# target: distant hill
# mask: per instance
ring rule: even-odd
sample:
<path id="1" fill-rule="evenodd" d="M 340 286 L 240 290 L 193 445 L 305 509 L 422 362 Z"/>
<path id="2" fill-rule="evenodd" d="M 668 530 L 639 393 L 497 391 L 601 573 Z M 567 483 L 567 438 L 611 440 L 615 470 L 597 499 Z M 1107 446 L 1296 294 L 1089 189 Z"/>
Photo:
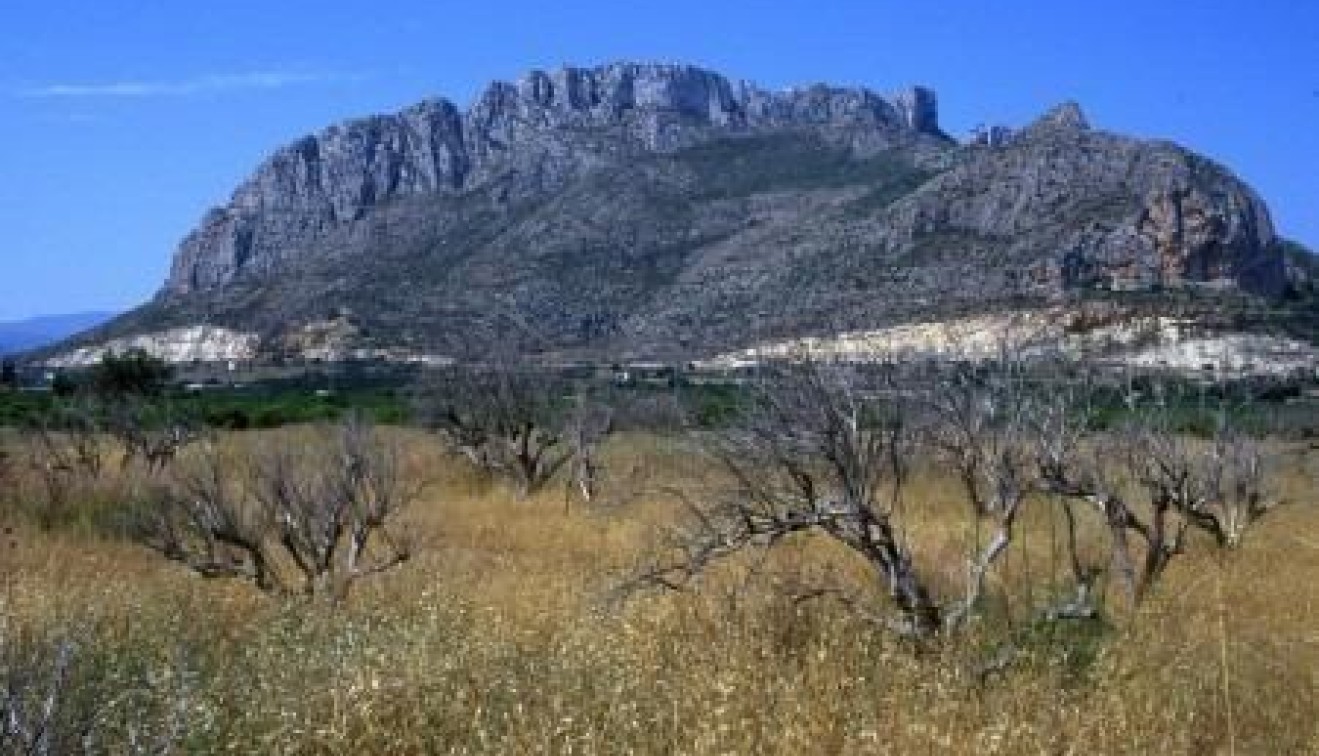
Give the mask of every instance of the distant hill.
<path id="1" fill-rule="evenodd" d="M 13 354 L 37 348 L 57 342 L 70 336 L 102 324 L 114 317 L 117 313 L 96 311 L 79 313 L 49 315 L 14 321 L 0 321 L 0 356 Z"/>
<path id="2" fill-rule="evenodd" d="M 693 359 L 767 342 L 1046 307 L 1083 298 L 1138 299 L 1149 309 L 1222 318 L 1228 299 L 1265 303 L 1281 298 L 1304 271 L 1286 263 L 1264 202 L 1226 168 L 1169 142 L 1128 137 L 1092 128 L 1078 106 L 1064 103 L 1023 128 L 992 127 L 961 143 L 941 131 L 935 93 L 915 86 L 886 97 L 863 88 L 820 85 L 774 92 L 689 65 L 622 64 L 531 73 L 516 83 L 495 82 L 465 111 L 449 101 L 430 99 L 396 113 L 340 123 L 279 149 L 181 242 L 165 285 L 153 301 L 59 347 L 92 360 L 97 345 L 137 343 L 178 360 L 348 356 L 483 358 L 493 347 L 556 359 Z"/>

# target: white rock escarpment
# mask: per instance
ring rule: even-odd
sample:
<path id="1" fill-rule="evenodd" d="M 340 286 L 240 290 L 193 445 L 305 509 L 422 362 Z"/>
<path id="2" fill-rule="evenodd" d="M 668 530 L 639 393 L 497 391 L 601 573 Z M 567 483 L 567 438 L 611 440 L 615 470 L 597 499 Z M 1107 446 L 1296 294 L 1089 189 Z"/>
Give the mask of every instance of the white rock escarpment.
<path id="1" fill-rule="evenodd" d="M 90 366 L 99 362 L 108 354 L 121 354 L 134 350 L 141 350 L 152 356 L 172 364 L 199 362 L 251 361 L 256 355 L 259 339 L 256 334 L 240 332 L 216 326 L 198 325 L 128 337 L 113 339 L 105 343 L 81 348 L 47 359 L 44 364 L 52 368 L 77 368 Z"/>
<path id="2" fill-rule="evenodd" d="M 924 359 L 987 360 L 1005 351 L 1015 355 L 1040 358 L 1088 359 L 1102 365 L 1188 372 L 1211 372 L 1221 375 L 1277 375 L 1302 372 L 1319 374 L 1319 350 L 1301 341 L 1262 334 L 1230 333 L 1198 333 L 1194 323 L 1167 317 L 1128 317 L 1088 326 L 1080 313 L 1058 310 L 997 314 L 922 323 L 822 337 L 810 337 L 763 344 L 696 363 L 700 368 L 718 370 L 751 366 L 765 361 L 807 359 L 865 362 L 917 358 Z"/>

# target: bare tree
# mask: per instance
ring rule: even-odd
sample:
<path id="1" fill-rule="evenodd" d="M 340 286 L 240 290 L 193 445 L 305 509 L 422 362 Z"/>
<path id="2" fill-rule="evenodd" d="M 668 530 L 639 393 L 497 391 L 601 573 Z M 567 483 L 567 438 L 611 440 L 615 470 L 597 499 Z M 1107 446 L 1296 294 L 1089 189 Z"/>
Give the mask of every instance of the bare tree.
<path id="1" fill-rule="evenodd" d="M 214 444 L 207 443 L 193 461 L 172 471 L 171 481 L 157 492 L 157 498 L 145 506 L 139 516 L 136 531 L 140 541 L 166 558 L 183 564 L 205 578 L 232 577 L 252 580 L 261 590 L 274 591 L 283 588 L 270 551 L 270 540 L 277 524 L 271 514 L 253 503 L 247 491 L 241 466 Z"/>
<path id="2" fill-rule="evenodd" d="M 740 425 L 715 437 L 709 448 L 728 484 L 699 501 L 688 498 L 689 522 L 674 535 L 674 554 L 644 568 L 623 587 L 627 591 L 650 584 L 680 589 L 710 566 L 751 548 L 771 548 L 797 532 L 821 531 L 865 560 L 886 589 L 896 613 L 867 612 L 880 623 L 903 636 L 923 638 L 935 635 L 944 627 L 945 615 L 918 570 L 902 524 L 904 483 L 914 442 L 900 402 L 879 400 L 879 395 L 864 388 L 856 371 L 845 366 L 811 363 L 772 371 L 761 377 L 753 404 Z"/>
<path id="3" fill-rule="evenodd" d="M 1212 535 L 1221 547 L 1231 549 L 1239 546 L 1248 529 L 1281 501 L 1269 484 L 1273 474 L 1272 460 L 1259 440 L 1241 431 L 1231 420 L 1227 412 L 1222 410 L 1217 420 L 1214 434 L 1208 445 L 1200 450 L 1200 466 L 1204 479 L 1199 490 L 1175 491 L 1179 501 L 1175 506 L 1198 527 Z"/>
<path id="4" fill-rule="evenodd" d="M 1236 429 L 1230 408 L 1221 405 L 1214 414 L 1214 427 L 1209 439 L 1192 438 L 1174 422 L 1182 406 L 1167 387 L 1156 385 L 1150 397 L 1128 386 L 1123 393 L 1127 419 L 1117 431 L 1104 435 L 1085 433 L 1086 417 L 1064 401 L 1056 404 L 1038 432 L 1041 485 L 1047 491 L 1092 506 L 1106 524 L 1111 547 L 1111 561 L 1133 601 L 1142 601 L 1162 577 L 1170 562 L 1185 549 L 1188 530 L 1195 528 L 1211 535 L 1220 549 L 1236 548 L 1249 527 L 1277 503 L 1268 488 L 1268 460 L 1260 443 Z"/>
<path id="5" fill-rule="evenodd" d="M 336 445 L 320 454 L 300 455 L 285 445 L 266 449 L 257 460 L 253 493 L 259 508 L 273 519 L 282 551 L 302 573 L 304 594 L 328 594 L 341 599 L 355 580 L 396 567 L 411 556 L 408 544 L 385 527 L 387 518 L 399 511 L 412 495 L 403 484 L 397 453 L 379 444 L 362 420 L 350 417 L 339 431 Z M 378 548 L 374 560 L 368 550 L 374 545 Z"/>
<path id="6" fill-rule="evenodd" d="M 126 469 L 136 460 L 141 460 L 149 474 L 158 474 L 173 461 L 182 448 L 202 438 L 199 425 L 182 413 L 163 403 L 150 404 L 126 396 L 109 409 L 107 430 L 118 439 L 123 448 L 122 467 Z"/>
<path id="7" fill-rule="evenodd" d="M 645 568 L 627 587 L 655 583 L 677 589 L 712 563 L 751 547 L 771 547 L 792 533 L 809 530 L 822 532 L 868 562 L 886 590 L 897 615 L 886 616 L 831 587 L 814 588 L 809 594 L 839 596 L 891 631 L 920 639 L 952 633 L 967 624 L 979 609 L 988 574 L 1013 544 L 1018 517 L 1033 488 L 1033 457 L 1028 443 L 1034 405 L 1019 365 L 1007 358 L 988 366 L 966 365 L 915 374 L 891 364 L 867 371 L 844 365 L 807 362 L 773 371 L 759 379 L 751 412 L 735 430 L 718 435 L 714 456 L 732 484 L 709 503 L 688 503 L 690 522 L 677 538 L 677 558 Z M 961 484 L 971 518 L 992 526 L 987 542 L 971 544 L 963 586 L 953 595 L 938 597 L 917 562 L 917 545 L 907 537 L 910 516 L 920 516 L 920 503 L 904 501 L 909 458 L 922 446 L 933 451 L 932 461 L 954 473 Z M 1085 616 L 1081 611 L 1059 612 L 1054 617 Z"/>
<path id="8" fill-rule="evenodd" d="M 774 547 L 796 532 L 813 531 L 825 534 L 867 562 L 889 596 L 890 615 L 847 600 L 889 629 L 910 637 L 947 636 L 978 615 L 989 575 L 1017 542 L 1017 527 L 1027 506 L 1056 506 L 1066 528 L 1065 544 L 1074 581 L 1071 591 L 1031 610 L 1034 622 L 1097 617 L 1095 585 L 1103 571 L 1081 559 L 1078 530 L 1098 524 L 1108 541 L 1112 568 L 1139 602 L 1157 582 L 1173 557 L 1184 549 L 1188 527 L 1208 532 L 1222 549 L 1235 547 L 1247 527 L 1272 507 L 1262 446 L 1232 428 L 1230 412 L 1220 412 L 1210 440 L 1189 438 L 1175 426 L 1175 409 L 1168 402 L 1128 406 L 1130 419 L 1118 432 L 1099 434 L 1090 428 L 1097 387 L 1088 375 L 1069 375 L 1060 364 L 1025 365 L 1004 353 L 996 359 L 913 374 L 891 365 L 867 373 L 853 366 L 807 362 L 767 371 L 756 384 L 750 410 L 737 427 L 715 435 L 709 449 L 726 482 L 717 490 L 683 494 L 689 517 L 671 540 L 671 549 L 623 585 L 626 591 L 650 584 L 680 589 L 712 565 L 751 549 Z M 909 460 L 917 448 L 929 449 L 930 464 L 958 479 L 976 531 L 962 584 L 940 596 L 907 529 L 924 508 L 904 495 Z M 1091 506 L 1101 518 L 1082 518 L 1074 503 Z"/>
<path id="9" fill-rule="evenodd" d="M 1024 365 L 1004 349 L 992 362 L 977 364 L 960 364 L 928 372 L 926 378 L 920 381 L 919 405 L 929 416 L 922 437 L 936 453 L 937 459 L 957 475 L 978 537 L 984 523 L 992 530 L 985 545 L 973 544 L 968 563 L 963 597 L 945 607 L 944 625 L 951 628 L 963 622 L 978 608 L 989 572 L 1013 544 L 1018 518 L 1033 487 L 1033 461 L 1028 440 L 1036 410 L 1036 397 L 1028 385 Z"/>
<path id="10" fill-rule="evenodd" d="M 143 544 L 207 577 L 234 577 L 252 580 L 262 590 L 284 593 L 295 592 L 342 601 L 357 580 L 399 566 L 412 555 L 407 540 L 390 531 L 389 523 L 416 495 L 403 479 L 397 451 L 383 442 L 362 420 L 350 417 L 338 431 L 333 442 L 294 446 L 269 444 L 259 448 L 243 472 L 211 446 L 193 469 L 176 473 L 174 481 L 142 517 L 139 531 Z"/>
<path id="11" fill-rule="evenodd" d="M 450 449 L 460 454 L 481 470 L 510 481 L 524 498 L 542 489 L 573 456 L 574 441 L 565 437 L 564 387 L 548 373 L 499 365 L 486 368 L 453 368 L 438 376 L 419 392 L 420 412 L 424 421 L 439 434 Z"/>

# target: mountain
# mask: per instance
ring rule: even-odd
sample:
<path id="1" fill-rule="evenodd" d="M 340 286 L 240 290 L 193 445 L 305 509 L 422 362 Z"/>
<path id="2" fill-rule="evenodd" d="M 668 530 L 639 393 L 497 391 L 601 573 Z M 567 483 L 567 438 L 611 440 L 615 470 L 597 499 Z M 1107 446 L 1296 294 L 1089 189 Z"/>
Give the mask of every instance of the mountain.
<path id="1" fill-rule="evenodd" d="M 1289 270 L 1263 201 L 1226 168 L 1169 142 L 1135 139 L 1092 128 L 1077 105 L 1064 103 L 1020 130 L 995 127 L 962 144 L 940 130 L 936 94 L 917 86 L 886 97 L 863 88 L 817 85 L 774 93 L 691 65 L 621 64 L 530 73 L 516 83 L 495 82 L 466 110 L 438 98 L 395 113 L 339 123 L 278 150 L 181 242 L 167 282 L 153 301 L 66 345 L 88 360 L 99 344 L 141 343 L 181 359 L 279 356 L 476 357 L 496 348 L 559 358 L 689 359 L 765 342 L 995 312 L 1053 308 L 1061 302 L 1132 298 L 1212 312 L 1222 298 L 1266 301 L 1287 291 Z"/>
<path id="2" fill-rule="evenodd" d="M 23 320 L 0 322 L 0 356 L 17 353 L 53 344 L 81 332 L 98 326 L 113 318 L 116 313 L 102 312 L 77 313 L 41 316 Z"/>

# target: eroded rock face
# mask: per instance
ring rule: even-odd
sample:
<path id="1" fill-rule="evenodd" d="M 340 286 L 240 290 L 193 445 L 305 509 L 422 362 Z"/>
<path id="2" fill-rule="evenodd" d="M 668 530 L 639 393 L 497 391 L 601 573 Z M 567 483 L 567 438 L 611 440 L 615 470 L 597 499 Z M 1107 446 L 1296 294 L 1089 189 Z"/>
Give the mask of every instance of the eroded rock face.
<path id="1" fill-rule="evenodd" d="M 1169 143 L 1140 141 L 1093 130 L 1078 106 L 1071 102 L 1055 108 L 1001 145 L 978 143 L 966 158 L 925 186 L 893 213 L 886 233 L 894 244 L 921 244 L 921 239 L 958 234 L 967 238 L 966 246 L 1002 249 L 1012 259 L 1034 258 L 1021 277 L 1041 294 L 1061 294 L 1074 289 L 1101 288 L 1122 290 L 1209 284 L 1238 288 L 1267 296 L 1278 295 L 1286 284 L 1285 271 L 1267 209 L 1255 193 L 1224 169 Z"/>
<path id="2" fill-rule="evenodd" d="M 308 136 L 275 153 L 235 192 L 229 204 L 211 211 L 182 243 L 173 262 L 167 289 L 180 294 L 226 283 L 244 269 L 267 270 L 282 260 L 282 251 L 333 226 L 357 219 L 370 207 L 394 197 L 452 190 L 462 186 L 471 167 L 463 136 L 462 114 L 449 102 L 430 99 L 394 115 L 370 118 L 330 127 L 316 136 Z"/>
<path id="3" fill-rule="evenodd" d="M 1266 213 L 1257 199 L 1242 193 L 1229 193 L 1216 200 L 1200 188 L 1183 185 L 1166 188 L 1152 193 L 1136 226 L 1141 242 L 1153 248 L 1161 283 L 1175 284 L 1187 281 L 1230 284 L 1239 278 L 1251 276 L 1258 261 L 1254 252 L 1259 245 L 1273 243 L 1273 232 Z"/>

